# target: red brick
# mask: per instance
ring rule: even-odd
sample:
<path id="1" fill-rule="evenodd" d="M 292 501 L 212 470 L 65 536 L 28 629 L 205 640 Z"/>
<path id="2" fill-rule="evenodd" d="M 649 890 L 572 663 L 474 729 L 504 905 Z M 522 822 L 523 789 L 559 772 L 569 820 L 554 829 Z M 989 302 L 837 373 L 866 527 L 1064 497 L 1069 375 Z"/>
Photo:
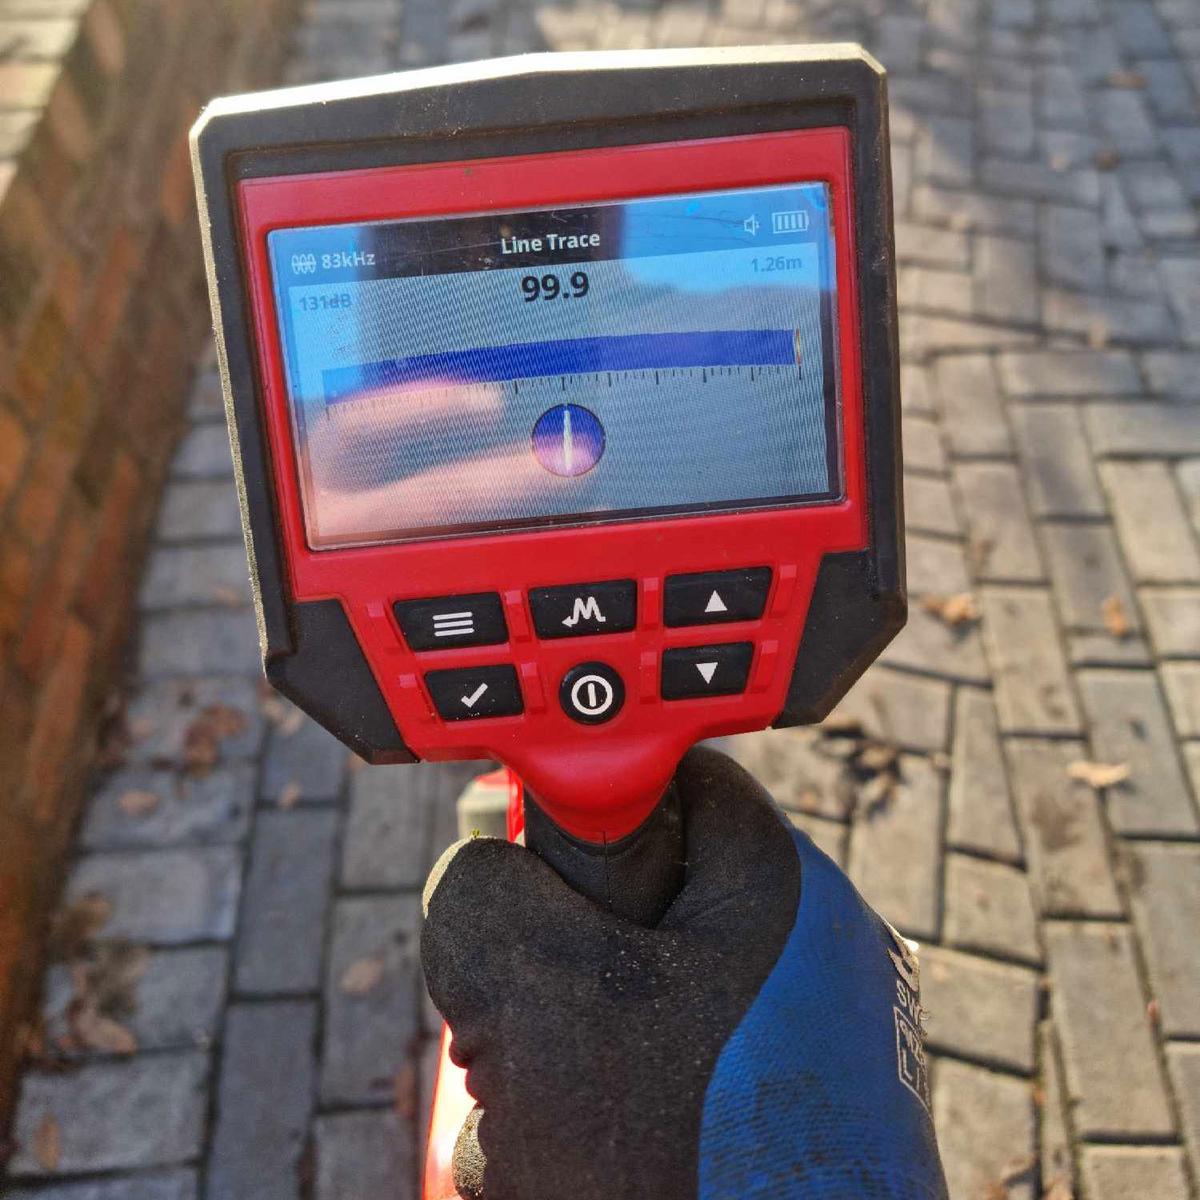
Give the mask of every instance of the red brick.
<path id="1" fill-rule="evenodd" d="M 16 530 L 32 544 L 39 544 L 56 524 L 66 499 L 66 486 L 78 459 L 80 438 L 55 430 L 49 430 L 35 450 L 26 477 L 15 499 L 12 523 Z"/>
<path id="2" fill-rule="evenodd" d="M 0 276 L 5 282 L 0 291 L 0 322 L 7 326 L 15 340 L 21 320 L 26 314 L 42 274 L 43 265 L 51 256 L 54 238 L 43 208 L 43 202 L 24 177 L 14 177 L 0 204 Z"/>
<path id="3" fill-rule="evenodd" d="M 125 34 L 109 0 L 92 0 L 84 19 L 84 34 L 100 67 L 113 76 L 119 75 L 125 62 Z"/>
<path id="4" fill-rule="evenodd" d="M 15 661 L 25 676 L 35 681 L 43 676 L 57 650 L 63 631 L 65 618 L 93 537 L 92 517 L 79 503 L 71 505 L 57 539 L 41 548 L 42 575 L 35 585 L 24 626 L 19 635 Z"/>
<path id="5" fill-rule="evenodd" d="M 140 251 L 136 240 L 128 228 L 121 226 L 113 233 L 104 262 L 96 281 L 92 306 L 86 325 L 87 332 L 85 349 L 90 362 L 98 369 L 102 367 L 111 348 L 113 336 L 121 325 L 140 261 Z"/>
<path id="6" fill-rule="evenodd" d="M 12 411 L 0 404 L 0 511 L 15 488 L 26 461 L 29 445 L 28 435 L 23 425 Z"/>
<path id="7" fill-rule="evenodd" d="M 120 450 L 115 458 L 103 505 L 96 520 L 91 548 L 80 583 L 76 604 L 79 613 L 92 624 L 98 623 L 104 611 L 122 597 L 118 584 L 122 579 L 129 552 L 130 516 L 139 491 L 139 472 L 128 451 Z"/>
<path id="8" fill-rule="evenodd" d="M 68 156 L 77 163 L 84 162 L 94 150 L 94 135 L 91 123 L 81 103 L 79 94 L 69 75 L 64 73 L 56 84 L 47 106 L 45 117 L 56 137 Z"/>
<path id="9" fill-rule="evenodd" d="M 49 824 L 63 803 L 59 791 L 66 774 L 66 765 L 77 742 L 78 725 L 86 692 L 94 637 L 84 624 L 75 617 L 67 617 L 53 667 L 47 676 L 35 703 L 34 718 L 26 760 L 25 791 L 32 801 L 31 808 L 36 821 Z"/>
<path id="10" fill-rule="evenodd" d="M 44 419 L 47 400 L 51 387 L 68 352 L 68 334 L 66 324 L 55 300 L 50 296 L 42 306 L 27 334 L 16 367 L 12 390 L 19 407 L 31 424 L 38 424 Z"/>
<path id="11" fill-rule="evenodd" d="M 164 216 L 170 225 L 177 229 L 186 223 L 190 226 L 195 222 L 194 188 L 188 141 L 186 136 L 178 136 L 173 146 L 163 176 L 160 194 L 160 206 Z"/>
<path id="12" fill-rule="evenodd" d="M 33 579 L 33 557 L 28 547 L 10 535 L 0 545 L 0 638 L 6 643 L 14 639 L 22 620 Z"/>

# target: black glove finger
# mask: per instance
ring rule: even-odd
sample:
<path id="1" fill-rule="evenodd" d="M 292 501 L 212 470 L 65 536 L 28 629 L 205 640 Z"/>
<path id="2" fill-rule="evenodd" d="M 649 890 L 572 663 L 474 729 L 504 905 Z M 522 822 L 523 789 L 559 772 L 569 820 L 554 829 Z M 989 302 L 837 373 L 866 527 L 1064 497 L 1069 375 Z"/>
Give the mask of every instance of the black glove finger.
<path id="1" fill-rule="evenodd" d="M 799 863 L 786 820 L 765 789 L 734 760 L 707 747 L 694 747 L 682 760 L 674 778 L 682 801 L 687 864 L 684 887 L 658 927 L 665 932 L 677 930 L 716 945 L 738 944 L 733 930 L 751 931 L 771 926 L 779 914 L 786 914 L 790 926 L 799 897 Z"/>

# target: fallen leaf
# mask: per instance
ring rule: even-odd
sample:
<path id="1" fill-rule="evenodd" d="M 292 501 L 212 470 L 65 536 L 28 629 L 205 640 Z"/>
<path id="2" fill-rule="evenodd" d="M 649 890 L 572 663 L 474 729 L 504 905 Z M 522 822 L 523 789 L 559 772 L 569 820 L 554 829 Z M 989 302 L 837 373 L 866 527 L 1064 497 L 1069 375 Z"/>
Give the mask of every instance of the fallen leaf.
<path id="1" fill-rule="evenodd" d="M 1049 159 L 1049 165 L 1052 170 L 1059 173 L 1069 170 L 1072 164 L 1070 156 L 1064 152 L 1059 151 L 1052 154 Z"/>
<path id="2" fill-rule="evenodd" d="M 1070 1179 L 1065 1174 L 1057 1174 L 1049 1183 L 1043 1194 L 1042 1200 L 1074 1200 L 1074 1194 Z"/>
<path id="3" fill-rule="evenodd" d="M 58 1122 L 52 1114 L 46 1113 L 35 1132 L 33 1149 L 36 1160 L 43 1169 L 49 1172 L 57 1172 L 61 1158 L 61 1132 Z"/>
<path id="4" fill-rule="evenodd" d="M 184 733 L 183 758 L 185 768 L 195 774 L 205 774 L 218 762 L 220 754 L 220 741 L 241 733 L 246 727 L 247 721 L 244 713 L 228 705 L 214 704 L 204 708 L 189 725 Z"/>
<path id="5" fill-rule="evenodd" d="M 1109 788 L 1126 781 L 1130 775 L 1130 769 L 1128 763 L 1108 764 L 1083 760 L 1079 760 L 1068 764 L 1067 773 L 1070 778 L 1082 782 L 1095 789 Z"/>
<path id="6" fill-rule="evenodd" d="M 118 806 L 125 815 L 132 817 L 141 817 L 152 813 L 158 806 L 160 802 L 159 796 L 153 792 L 142 790 L 131 790 L 123 793 L 118 800 Z"/>
<path id="7" fill-rule="evenodd" d="M 1111 334 L 1108 321 L 1098 316 L 1089 323 L 1087 331 L 1087 340 L 1090 349 L 1100 350 L 1106 348 L 1110 342 Z"/>
<path id="8" fill-rule="evenodd" d="M 212 589 L 211 596 L 214 602 L 226 607 L 241 607 L 244 602 L 242 593 L 235 588 L 224 586 L 218 586 Z"/>
<path id="9" fill-rule="evenodd" d="M 302 791 L 300 784 L 292 779 L 281 790 L 277 802 L 279 809 L 290 810 L 301 799 Z"/>
<path id="10" fill-rule="evenodd" d="M 304 720 L 304 713 L 300 709 L 292 707 L 278 726 L 280 734 L 284 737 L 289 737 L 295 734 L 302 727 Z"/>
<path id="11" fill-rule="evenodd" d="M 923 610 L 937 617 L 949 626 L 954 627 L 980 620 L 980 611 L 972 593 L 959 593 L 947 596 L 930 595 L 922 598 L 921 605 Z"/>
<path id="12" fill-rule="evenodd" d="M 53 961 L 68 961 L 81 957 L 94 937 L 110 919 L 112 912 L 112 903 L 100 893 L 92 892 L 78 898 L 60 909 L 53 919 L 49 942 L 49 953 Z"/>
<path id="13" fill-rule="evenodd" d="M 104 1015 L 91 1006 L 85 1005 L 72 1012 L 70 1023 L 71 1031 L 78 1043 L 84 1047 L 98 1052 L 126 1056 L 134 1054 L 137 1049 L 137 1041 L 131 1031 L 114 1019 Z"/>
<path id="14" fill-rule="evenodd" d="M 1116 151 L 1110 148 L 1105 148 L 1098 151 L 1094 156 L 1094 165 L 1101 170 L 1110 170 L 1116 167 L 1120 161 L 1120 156 Z"/>
<path id="15" fill-rule="evenodd" d="M 1123 602 L 1119 596 L 1111 595 L 1103 601 L 1101 608 L 1105 628 L 1116 638 L 1123 638 L 1129 635 L 1132 629 L 1131 623 Z"/>
<path id="16" fill-rule="evenodd" d="M 340 988 L 345 994 L 358 996 L 366 994 L 373 990 L 381 981 L 384 971 L 383 960 L 377 956 L 361 958 L 350 964 L 340 979 Z"/>
<path id="17" fill-rule="evenodd" d="M 1118 69 L 1111 72 L 1107 77 L 1107 82 L 1111 87 L 1129 90 L 1140 90 L 1146 86 L 1146 77 L 1141 72 L 1125 69 Z"/>

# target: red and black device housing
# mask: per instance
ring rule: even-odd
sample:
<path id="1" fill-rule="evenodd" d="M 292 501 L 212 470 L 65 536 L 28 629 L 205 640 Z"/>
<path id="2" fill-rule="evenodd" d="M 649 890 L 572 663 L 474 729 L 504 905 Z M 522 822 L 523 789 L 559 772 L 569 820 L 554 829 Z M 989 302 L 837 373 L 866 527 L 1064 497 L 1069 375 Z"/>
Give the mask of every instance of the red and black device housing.
<path id="1" fill-rule="evenodd" d="M 581 839 L 612 842 L 640 826 L 666 788 L 681 755 L 700 738 L 821 720 L 901 627 L 905 618 L 897 339 L 886 91 L 882 69 L 856 46 L 535 55 L 215 101 L 193 130 L 193 155 L 219 354 L 265 669 L 270 682 L 369 762 L 498 758 L 517 771 L 559 825 Z M 314 549 L 306 540 L 267 246 L 272 229 L 516 209 L 793 182 L 821 182 L 829 187 L 835 250 L 840 495 L 818 504 L 581 523 L 337 549 Z M 486 645 L 426 648 L 405 635 L 398 613 L 429 598 L 483 597 L 502 614 L 503 640 Z M 530 598 L 618 583 L 634 609 L 620 631 L 541 637 Z M 467 720 L 443 718 L 436 688 L 500 667 L 514 674 L 518 711 Z M 745 667 L 740 691 L 683 697 L 672 694 L 669 665 L 696 651 L 731 656 Z M 623 700 L 602 722 L 582 722 L 561 697 L 581 668 L 598 663 L 617 677 Z M 667 595 L 708 588 L 713 579 L 746 583 L 758 599 L 680 623 L 663 604 Z"/>

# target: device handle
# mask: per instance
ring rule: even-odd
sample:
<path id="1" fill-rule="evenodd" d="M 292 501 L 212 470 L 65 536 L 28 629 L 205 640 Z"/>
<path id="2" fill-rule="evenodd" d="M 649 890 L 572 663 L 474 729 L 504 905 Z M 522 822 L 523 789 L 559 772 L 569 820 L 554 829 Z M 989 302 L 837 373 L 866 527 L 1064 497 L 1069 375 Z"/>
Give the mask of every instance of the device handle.
<path id="1" fill-rule="evenodd" d="M 551 866 L 575 890 L 618 915 L 643 926 L 656 926 L 683 885 L 685 865 L 682 808 L 678 792 L 673 781 L 645 821 L 630 833 L 612 842 L 595 843 L 575 837 L 557 825 L 526 789 L 524 797 L 525 844 Z"/>

